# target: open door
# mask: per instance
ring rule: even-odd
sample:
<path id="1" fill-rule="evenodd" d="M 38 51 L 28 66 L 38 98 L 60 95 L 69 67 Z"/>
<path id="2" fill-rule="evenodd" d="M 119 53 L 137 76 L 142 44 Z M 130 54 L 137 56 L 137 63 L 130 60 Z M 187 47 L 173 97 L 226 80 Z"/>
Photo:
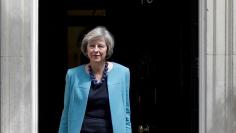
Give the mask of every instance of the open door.
<path id="1" fill-rule="evenodd" d="M 63 106 L 64 84 L 65 73 L 67 69 L 87 62 L 80 52 L 79 42 L 84 32 L 94 26 L 99 25 L 103 25 L 107 27 L 115 37 L 115 47 L 113 56 L 110 60 L 120 63 L 130 68 L 131 74 L 131 116 L 133 133 L 151 132 L 149 133 L 165 132 L 198 133 L 198 32 L 198 0 L 188 0 L 178 1 L 174 0 L 168 1 L 151 0 L 129 1 L 99 1 L 83 0 L 79 1 L 75 0 L 66 0 L 64 1 L 40 1 L 39 6 L 39 132 L 45 132 L 56 133 L 58 129 Z"/>

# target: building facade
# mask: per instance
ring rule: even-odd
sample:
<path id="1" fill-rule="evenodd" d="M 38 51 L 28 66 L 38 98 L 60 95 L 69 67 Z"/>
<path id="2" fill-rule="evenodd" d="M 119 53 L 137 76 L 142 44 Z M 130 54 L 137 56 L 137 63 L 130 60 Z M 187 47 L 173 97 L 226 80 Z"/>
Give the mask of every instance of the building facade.
<path id="1" fill-rule="evenodd" d="M 1 133 L 38 133 L 38 5 L 38 0 L 25 0 L 21 1 L 17 0 L 0 0 L 0 9 L 1 15 L 0 28 L 1 32 L 0 37 L 1 42 L 0 47 L 1 51 L 0 55 L 1 66 L 0 81 L 1 107 L 0 105 L 1 112 L 0 116 L 1 120 Z M 199 0 L 199 70 L 199 133 L 234 133 L 236 130 L 236 47 L 236 2 L 233 0 Z"/>

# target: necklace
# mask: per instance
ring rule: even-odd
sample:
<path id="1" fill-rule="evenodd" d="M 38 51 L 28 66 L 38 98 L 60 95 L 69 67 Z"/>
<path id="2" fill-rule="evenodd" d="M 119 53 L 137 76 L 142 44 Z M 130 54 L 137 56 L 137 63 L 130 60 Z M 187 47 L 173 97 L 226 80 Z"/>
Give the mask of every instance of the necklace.
<path id="1" fill-rule="evenodd" d="M 97 86 L 102 84 L 105 80 L 107 76 L 108 67 L 108 63 L 106 61 L 105 66 L 103 72 L 102 79 L 99 81 L 96 79 L 91 67 L 91 65 L 88 66 L 89 70 L 88 68 L 89 72 L 90 78 L 91 79 L 93 84 Z"/>

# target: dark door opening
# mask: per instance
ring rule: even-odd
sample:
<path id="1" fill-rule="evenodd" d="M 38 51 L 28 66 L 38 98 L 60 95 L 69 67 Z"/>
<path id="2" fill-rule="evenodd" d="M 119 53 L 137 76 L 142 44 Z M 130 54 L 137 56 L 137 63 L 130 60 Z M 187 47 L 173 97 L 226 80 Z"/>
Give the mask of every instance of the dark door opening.
<path id="1" fill-rule="evenodd" d="M 86 59 L 79 52 L 79 42 L 83 33 L 87 30 L 98 25 L 104 25 L 111 31 L 115 38 L 115 47 L 113 57 L 109 60 L 117 62 L 129 67 L 131 72 L 131 116 L 133 133 L 138 133 L 141 125 L 145 129 L 149 129 L 149 133 L 163 132 L 167 133 L 171 132 L 192 133 L 198 133 L 198 0 L 168 1 L 151 0 L 121 1 L 115 1 L 67 0 L 61 1 L 52 0 L 48 1 L 39 1 L 39 133 L 57 133 L 63 105 L 65 78 L 66 70 L 80 64 L 86 63 Z"/>

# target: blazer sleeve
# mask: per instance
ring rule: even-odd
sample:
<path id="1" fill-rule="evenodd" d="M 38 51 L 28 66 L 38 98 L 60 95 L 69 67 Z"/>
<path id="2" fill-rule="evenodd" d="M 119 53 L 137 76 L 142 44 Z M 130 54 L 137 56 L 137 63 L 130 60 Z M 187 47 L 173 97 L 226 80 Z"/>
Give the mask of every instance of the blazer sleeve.
<path id="1" fill-rule="evenodd" d="M 64 99 L 64 107 L 63 109 L 61 118 L 59 128 L 59 133 L 68 133 L 68 114 L 69 104 L 70 98 L 71 88 L 70 90 L 71 86 L 70 88 L 71 84 L 71 79 L 70 70 L 68 70 L 66 74 L 65 83 Z"/>
<path id="2" fill-rule="evenodd" d="M 130 73 L 129 69 L 127 69 L 126 76 L 126 133 L 131 133 L 132 132 L 131 125 L 130 114 L 131 116 L 130 105 L 130 94 L 129 96 L 130 88 Z"/>

